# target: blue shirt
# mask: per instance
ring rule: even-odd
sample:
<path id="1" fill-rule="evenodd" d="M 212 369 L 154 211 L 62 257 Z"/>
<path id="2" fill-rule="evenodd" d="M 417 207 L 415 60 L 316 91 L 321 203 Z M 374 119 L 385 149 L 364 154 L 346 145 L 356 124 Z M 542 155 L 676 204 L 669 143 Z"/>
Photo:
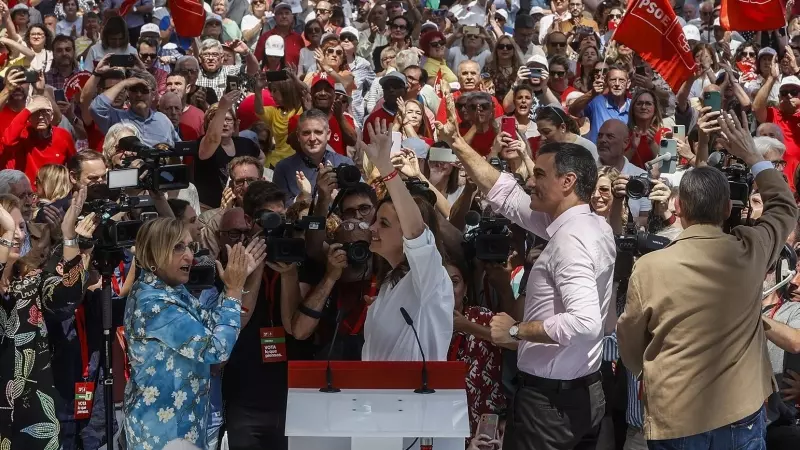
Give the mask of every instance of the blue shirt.
<path id="1" fill-rule="evenodd" d="M 104 94 L 99 94 L 91 103 L 90 110 L 93 119 L 103 133 L 107 133 L 111 126 L 122 121 L 127 121 L 137 128 L 142 142 L 150 147 L 162 143 L 174 146 L 175 142 L 180 141 L 178 134 L 171 122 L 163 113 L 151 111 L 149 116 L 145 118 L 140 116 L 131 110 L 116 109 L 112 105 L 112 101 Z"/>
<path id="2" fill-rule="evenodd" d="M 296 172 L 301 170 L 309 181 L 313 189 L 316 185 L 317 167 L 312 167 L 304 161 L 309 159 L 301 153 L 296 153 L 280 161 L 275 167 L 273 177 L 273 182 L 277 184 L 280 189 L 287 193 L 289 197 L 287 201 L 287 205 L 292 204 L 296 196 L 300 194 L 296 181 Z M 337 167 L 341 164 L 355 165 L 352 159 L 329 150 L 326 151 L 321 164 L 330 162 L 333 167 Z"/>
<path id="3" fill-rule="evenodd" d="M 134 449 L 158 448 L 175 439 L 186 439 L 200 448 L 207 448 L 206 435 L 211 377 L 211 365 L 220 363 L 228 359 L 236 341 L 241 325 L 241 305 L 235 299 L 221 295 L 213 302 L 202 304 L 183 285 L 172 289 L 150 271 L 142 270 L 129 295 L 124 318 L 124 329 L 128 344 L 127 352 L 130 362 L 131 378 L 125 389 L 124 411 L 127 443 Z"/>
<path id="4" fill-rule="evenodd" d="M 589 102 L 584 111 L 584 116 L 590 120 L 591 126 L 589 131 L 585 138 L 596 144 L 599 130 L 604 122 L 610 119 L 617 119 L 627 124 L 631 103 L 631 98 L 627 98 L 622 108 L 618 108 L 609 102 L 611 96 L 605 95 L 595 97 Z"/>

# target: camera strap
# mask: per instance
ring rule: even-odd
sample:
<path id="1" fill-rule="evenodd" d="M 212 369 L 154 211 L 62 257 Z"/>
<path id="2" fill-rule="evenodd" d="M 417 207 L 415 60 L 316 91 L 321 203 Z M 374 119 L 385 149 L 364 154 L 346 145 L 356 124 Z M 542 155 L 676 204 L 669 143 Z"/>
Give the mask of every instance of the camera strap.
<path id="1" fill-rule="evenodd" d="M 111 279 L 112 288 L 117 296 L 119 296 L 121 289 L 120 284 L 116 276 L 112 274 Z M 119 271 L 119 277 L 122 281 L 122 285 L 124 285 L 126 278 L 126 273 L 124 263 L 120 262 L 118 267 Z"/>
<path id="2" fill-rule="evenodd" d="M 277 283 L 280 278 L 280 273 L 272 271 L 264 270 L 262 278 L 266 292 L 266 299 L 269 306 L 268 307 L 269 327 L 275 327 L 274 316 L 275 294 L 275 290 Z M 268 272 L 273 272 L 271 277 Z"/>
<path id="3" fill-rule="evenodd" d="M 76 333 L 79 341 L 82 367 L 83 367 L 82 374 L 83 381 L 75 383 L 75 391 L 74 412 L 75 420 L 84 420 L 90 418 L 93 404 L 94 397 L 95 383 L 88 380 L 89 376 L 89 364 L 90 364 L 86 331 L 85 309 L 83 304 L 76 309 L 75 316 L 75 323 Z"/>

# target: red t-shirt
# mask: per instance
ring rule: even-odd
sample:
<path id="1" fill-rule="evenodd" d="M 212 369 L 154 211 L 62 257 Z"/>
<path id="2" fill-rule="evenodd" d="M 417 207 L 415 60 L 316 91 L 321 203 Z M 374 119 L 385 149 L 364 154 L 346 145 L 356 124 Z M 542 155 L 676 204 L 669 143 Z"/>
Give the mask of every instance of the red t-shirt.
<path id="1" fill-rule="evenodd" d="M 255 114 L 254 104 L 255 98 L 254 94 L 250 94 L 242 100 L 237 110 L 237 113 L 239 121 L 239 129 L 240 131 L 248 129 L 255 123 L 261 120 Z M 262 89 L 262 96 L 263 106 L 277 106 L 269 90 L 267 89 Z"/>
<path id="2" fill-rule="evenodd" d="M 644 169 L 645 163 L 655 158 L 656 157 L 651 157 L 652 153 L 650 149 L 646 134 L 643 134 L 640 138 L 637 149 L 630 160 L 631 163 L 640 168 Z M 662 135 L 670 131 L 668 128 L 661 128 L 656 131 L 654 139 L 657 146 L 661 141 Z M 633 131 L 631 131 L 629 135 L 630 139 L 630 145 L 634 145 L 635 140 Z"/>
<path id="3" fill-rule="evenodd" d="M 386 126 L 390 128 L 393 122 L 396 114 L 391 112 L 382 107 L 374 110 L 367 118 L 364 123 L 363 134 L 362 140 L 367 144 L 371 143 L 370 142 L 370 138 L 367 126 L 367 124 L 372 123 L 374 127 L 381 119 L 386 121 Z"/>
<path id="4" fill-rule="evenodd" d="M 15 111 L 11 109 L 7 104 L 0 111 L 0 122 L 0 126 L 4 126 L 11 123 L 11 122 L 19 113 L 19 111 Z"/>
<path id="5" fill-rule="evenodd" d="M 305 42 L 302 36 L 295 32 L 291 32 L 285 36 L 282 36 L 284 40 L 285 61 L 293 65 L 299 66 L 300 50 L 305 47 Z M 276 28 L 262 34 L 257 43 L 254 54 L 258 61 L 261 62 L 264 57 L 266 39 L 273 35 L 279 35 Z"/>
<path id="6" fill-rule="evenodd" d="M 331 134 L 327 144 L 337 153 L 346 157 L 347 155 L 346 147 L 343 140 L 343 134 L 339 122 L 331 115 L 329 118 L 329 127 Z M 288 122 L 288 131 L 290 134 L 296 132 L 299 120 L 299 115 L 293 115 Z M 349 123 L 351 127 L 355 128 L 354 120 L 352 116 L 346 113 L 344 115 L 345 120 Z"/>
<path id="7" fill-rule="evenodd" d="M 100 153 L 104 152 L 103 151 L 103 147 L 105 135 L 97 126 L 93 121 L 90 126 L 86 127 L 88 147 Z"/>
<path id="8" fill-rule="evenodd" d="M 31 136 L 28 129 L 28 119 L 31 114 L 27 109 L 23 109 L 4 129 L 2 139 L 3 148 L 0 152 L 0 167 L 7 169 L 15 169 L 24 172 L 32 185 L 35 185 L 37 171 L 46 164 L 56 164 L 63 165 L 71 157 L 77 153 L 71 133 L 64 129 L 57 127 L 52 127 L 52 135 L 46 139 L 39 138 L 35 135 Z"/>
<path id="9" fill-rule="evenodd" d="M 784 143 L 786 147 L 786 151 L 784 155 L 784 159 L 787 163 L 783 173 L 788 177 L 790 187 L 794 190 L 794 182 L 793 178 L 795 169 L 800 163 L 800 111 L 793 114 L 785 115 L 776 108 L 771 107 L 767 109 L 767 122 L 771 122 L 777 124 L 782 130 L 784 137 Z"/>
<path id="10" fill-rule="evenodd" d="M 473 149 L 482 156 L 487 156 L 491 151 L 493 143 L 497 136 L 497 134 L 493 128 L 489 128 L 486 132 L 478 132 L 473 138 L 470 145 Z M 471 127 L 462 126 L 459 130 L 460 134 L 463 136 L 468 132 Z"/>
<path id="11" fill-rule="evenodd" d="M 504 110 L 502 106 L 495 96 L 491 96 L 494 107 L 495 118 L 499 118 L 505 115 Z M 457 91 L 453 93 L 453 98 L 456 102 L 461 95 L 462 95 L 462 91 Z"/>
<path id="12" fill-rule="evenodd" d="M 205 134 L 204 131 L 204 115 L 203 111 L 193 105 L 189 105 L 187 109 L 182 114 L 179 123 L 179 129 L 182 139 L 186 141 L 198 139 Z"/>

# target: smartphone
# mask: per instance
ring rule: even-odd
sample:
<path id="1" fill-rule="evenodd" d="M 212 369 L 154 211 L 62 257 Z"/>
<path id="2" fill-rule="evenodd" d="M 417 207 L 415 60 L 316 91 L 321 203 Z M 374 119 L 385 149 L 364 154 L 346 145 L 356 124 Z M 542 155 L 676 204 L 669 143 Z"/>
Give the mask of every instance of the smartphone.
<path id="1" fill-rule="evenodd" d="M 397 131 L 392 131 L 392 144 L 391 155 L 401 153 L 402 133 Z"/>
<path id="2" fill-rule="evenodd" d="M 483 414 L 480 419 L 478 424 L 477 429 L 476 435 L 485 435 L 494 440 L 497 436 L 497 430 L 499 422 L 499 418 L 497 414 Z"/>
<path id="3" fill-rule="evenodd" d="M 428 161 L 437 162 L 441 162 L 454 163 L 458 162 L 458 160 L 452 149 L 448 148 L 434 147 L 430 147 L 428 154 Z"/>
<path id="4" fill-rule="evenodd" d="M 283 70 L 278 71 L 265 71 L 265 77 L 267 82 L 274 82 L 287 80 L 289 78 L 287 72 Z"/>
<path id="5" fill-rule="evenodd" d="M 132 68 L 135 64 L 135 60 L 134 55 L 126 55 L 114 54 L 109 57 L 108 64 L 112 67 L 117 67 Z"/>
<path id="6" fill-rule="evenodd" d="M 661 162 L 660 169 L 661 174 L 665 174 L 667 173 L 671 174 L 675 172 L 677 165 L 677 161 L 678 157 L 677 152 L 677 139 L 662 139 L 660 143 L 659 152 L 659 156 L 670 153 L 671 159 Z"/>
<path id="7" fill-rule="evenodd" d="M 672 127 L 672 134 L 674 139 L 684 139 L 686 136 L 686 130 L 685 125 L 676 125 Z"/>
<path id="8" fill-rule="evenodd" d="M 62 89 L 55 89 L 54 92 L 54 97 L 57 103 L 58 102 L 68 102 L 68 101 L 65 95 L 65 91 Z"/>
<path id="9" fill-rule="evenodd" d="M 531 68 L 530 71 L 530 78 L 533 79 L 540 79 L 542 74 L 542 69 L 540 68 Z"/>
<path id="10" fill-rule="evenodd" d="M 517 125 L 515 117 L 503 117 L 501 121 L 501 131 L 509 134 L 512 138 L 516 140 L 518 136 L 517 135 Z"/>
<path id="11" fill-rule="evenodd" d="M 646 76 L 646 71 L 645 67 L 640 65 L 636 67 L 635 72 L 637 75 Z"/>
<path id="12" fill-rule="evenodd" d="M 25 82 L 33 84 L 37 82 L 39 78 L 39 74 L 37 71 L 33 70 L 27 70 L 24 72 L 25 78 Z"/>
<path id="13" fill-rule="evenodd" d="M 711 111 L 721 111 L 721 92 L 711 91 L 713 92 L 703 92 L 703 106 L 709 106 L 712 108 Z"/>
<path id="14" fill-rule="evenodd" d="M 147 222 L 154 219 L 158 218 L 158 213 L 156 212 L 142 212 L 139 219 L 143 222 Z"/>
<path id="15" fill-rule="evenodd" d="M 479 35 L 480 33 L 480 28 L 476 26 L 470 26 L 464 26 L 463 28 L 463 32 L 464 34 Z"/>
<path id="16" fill-rule="evenodd" d="M 239 84 L 240 80 L 238 76 L 232 76 L 230 75 L 226 77 L 226 86 L 225 93 L 240 89 L 239 88 Z"/>

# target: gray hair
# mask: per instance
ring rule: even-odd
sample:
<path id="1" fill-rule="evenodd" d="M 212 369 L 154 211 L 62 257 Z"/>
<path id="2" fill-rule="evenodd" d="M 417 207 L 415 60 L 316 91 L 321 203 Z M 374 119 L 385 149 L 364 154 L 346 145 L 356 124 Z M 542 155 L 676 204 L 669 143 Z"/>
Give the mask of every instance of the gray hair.
<path id="1" fill-rule="evenodd" d="M 781 128 L 777 124 L 769 122 L 764 122 L 757 127 L 756 134 L 758 136 L 762 136 L 767 134 L 771 134 L 775 135 L 778 140 L 784 143 L 785 137 Z"/>
<path id="2" fill-rule="evenodd" d="M 419 55 L 416 50 L 410 49 L 398 51 L 396 57 L 395 65 L 398 71 L 402 72 L 409 66 L 415 65 L 419 65 L 420 60 Z"/>
<path id="3" fill-rule="evenodd" d="M 129 73 L 128 78 L 135 78 L 144 80 L 148 85 L 151 92 L 155 92 L 157 88 L 157 82 L 154 76 L 148 72 L 144 70 L 138 69 L 130 69 Z"/>
<path id="4" fill-rule="evenodd" d="M 223 51 L 223 47 L 221 43 L 216 39 L 210 38 L 202 41 L 200 47 L 199 52 L 201 55 L 206 52 L 215 49 L 219 49 L 220 53 Z"/>
<path id="5" fill-rule="evenodd" d="M 730 213 L 730 189 L 728 181 L 724 173 L 718 169 L 709 166 L 705 166 L 686 171 L 680 183 L 678 196 L 682 217 L 693 224 L 709 224 L 719 226 L 725 222 Z"/>
<path id="6" fill-rule="evenodd" d="M 24 172 L 18 170 L 12 169 L 5 169 L 0 171 L 0 194 L 11 194 L 11 186 L 18 183 L 22 181 L 28 181 L 27 177 Z"/>
<path id="7" fill-rule="evenodd" d="M 188 56 L 183 56 L 178 59 L 176 63 L 176 71 L 186 68 L 184 66 L 193 62 L 199 66 L 199 62 L 194 56 L 190 56 L 186 55 Z"/>
<path id="8" fill-rule="evenodd" d="M 762 157 L 767 157 L 767 153 L 772 152 L 770 151 L 777 153 L 777 158 L 782 158 L 786 150 L 786 146 L 781 142 L 777 139 L 771 137 L 765 136 L 760 136 L 753 138 L 755 145 L 756 149 Z"/>
<path id="9" fill-rule="evenodd" d="M 116 152 L 116 147 L 124 132 L 126 131 L 133 134 L 133 136 L 140 137 L 139 130 L 130 122 L 124 121 L 115 124 L 111 126 L 106 134 L 102 149 L 103 155 L 110 159 Z"/>
<path id="10" fill-rule="evenodd" d="M 230 4 L 228 0 L 212 0 L 211 4 L 212 8 L 215 3 L 219 3 L 222 2 L 225 6 L 226 13 L 230 8 Z"/>

